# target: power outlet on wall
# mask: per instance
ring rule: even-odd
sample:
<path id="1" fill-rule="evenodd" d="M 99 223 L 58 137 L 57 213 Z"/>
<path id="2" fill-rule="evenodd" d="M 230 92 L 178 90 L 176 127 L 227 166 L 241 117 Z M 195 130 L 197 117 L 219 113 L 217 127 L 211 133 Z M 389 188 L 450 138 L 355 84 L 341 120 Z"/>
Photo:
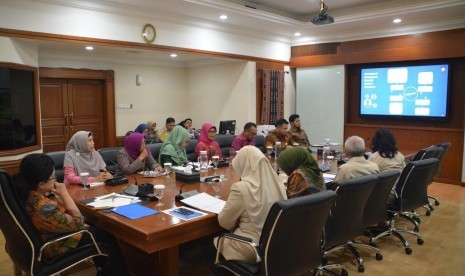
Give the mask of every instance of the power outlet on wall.
<path id="1" fill-rule="evenodd" d="M 133 109 L 133 104 L 117 104 L 116 108 L 119 109 Z"/>

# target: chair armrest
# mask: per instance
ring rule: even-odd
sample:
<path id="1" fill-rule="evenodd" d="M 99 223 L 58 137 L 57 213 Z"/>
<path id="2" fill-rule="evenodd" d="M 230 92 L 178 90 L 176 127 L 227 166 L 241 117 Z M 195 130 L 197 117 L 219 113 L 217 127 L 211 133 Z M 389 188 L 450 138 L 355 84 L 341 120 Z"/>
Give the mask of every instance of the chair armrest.
<path id="1" fill-rule="evenodd" d="M 43 252 L 45 248 L 51 244 L 55 243 L 62 240 L 66 239 L 78 234 L 82 234 L 87 233 L 91 238 L 94 245 L 96 249 L 99 254 L 103 254 L 102 253 L 97 243 L 94 238 L 93 234 L 89 231 L 86 229 L 82 229 L 82 230 L 68 234 L 63 235 L 56 238 L 48 241 L 40 248 L 38 258 L 39 263 L 42 259 Z"/>
<path id="2" fill-rule="evenodd" d="M 224 240 L 227 239 L 233 240 L 244 243 L 248 245 L 252 248 L 255 253 L 256 257 L 256 261 L 257 263 L 261 261 L 261 258 L 257 250 L 257 244 L 252 241 L 252 239 L 238 235 L 230 233 L 226 233 L 224 234 L 218 238 L 217 245 L 217 252 L 216 257 L 215 264 L 219 263 L 219 257 L 223 250 L 224 244 Z"/>

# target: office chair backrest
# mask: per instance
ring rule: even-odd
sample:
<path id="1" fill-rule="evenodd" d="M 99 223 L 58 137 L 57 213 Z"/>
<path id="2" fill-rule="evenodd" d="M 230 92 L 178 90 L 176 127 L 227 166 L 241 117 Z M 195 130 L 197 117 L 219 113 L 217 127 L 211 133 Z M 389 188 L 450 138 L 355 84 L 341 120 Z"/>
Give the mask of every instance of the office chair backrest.
<path id="1" fill-rule="evenodd" d="M 324 247 L 328 248 L 332 246 L 342 244 L 357 237 L 363 233 L 364 223 L 363 218 L 365 205 L 373 189 L 379 178 L 374 174 L 373 174 L 360 177 L 334 182 L 331 188 L 336 191 L 337 195 L 336 202 L 331 210 L 331 214 L 326 223 L 325 230 L 325 243 Z"/>
<path id="2" fill-rule="evenodd" d="M 335 192 L 331 191 L 323 191 L 318 193 L 306 196 L 280 201 L 274 204 L 271 209 L 266 220 L 259 243 L 260 253 L 262 260 L 260 269 L 261 275 L 299 275 L 311 270 L 321 264 L 321 236 L 323 227 L 331 208 L 334 203 L 336 196 Z"/>
<path id="3" fill-rule="evenodd" d="M 53 152 L 45 153 L 52 158 L 54 163 L 55 173 L 56 177 L 58 182 L 63 182 L 64 180 L 64 158 L 66 151 L 54 151 L 56 152 Z"/>
<path id="4" fill-rule="evenodd" d="M 408 210 L 413 210 L 427 204 L 427 187 L 431 180 L 434 172 L 439 163 L 438 159 L 433 158 L 423 160 L 413 161 L 407 164 L 402 173 L 396 185 L 396 192 L 398 197 L 394 204 L 399 211 Z"/>
<path id="5" fill-rule="evenodd" d="M 444 143 L 440 143 L 436 146 L 439 148 L 442 148 L 442 152 L 438 150 L 438 154 L 436 154 L 435 159 L 436 157 L 439 161 L 439 165 L 438 165 L 436 170 L 433 175 L 433 177 L 435 177 L 439 176 L 442 167 L 443 159 L 446 153 L 449 149 L 451 145 L 451 143 L 449 142 L 442 142 Z"/>
<path id="6" fill-rule="evenodd" d="M 215 136 L 215 139 L 218 143 L 223 157 L 229 157 L 229 151 L 232 144 L 236 136 L 234 135 L 222 135 L 220 134 Z"/>
<path id="7" fill-rule="evenodd" d="M 422 160 L 434 157 L 438 147 L 436 145 L 432 145 L 432 146 L 422 149 L 417 153 L 413 159 L 413 161 Z"/>
<path id="8" fill-rule="evenodd" d="M 389 170 L 376 174 L 378 180 L 373 188 L 365 206 L 364 213 L 364 222 L 365 226 L 372 225 L 387 219 L 387 202 L 392 189 L 393 188 L 401 173 L 399 170 Z"/>
<path id="9" fill-rule="evenodd" d="M 118 152 L 123 148 L 121 147 L 111 147 L 109 148 L 103 148 L 99 150 L 98 151 L 105 163 L 106 164 L 106 168 L 110 173 L 114 174 L 121 173 L 121 169 L 119 167 L 117 163 L 117 158 Z"/>
<path id="10" fill-rule="evenodd" d="M 154 160 L 158 162 L 159 155 L 161 147 L 162 147 L 163 143 L 154 143 L 146 145 L 148 149 L 150 149 L 152 156 L 154 159 Z M 162 165 L 164 164 L 159 164 Z"/>
<path id="11" fill-rule="evenodd" d="M 186 151 L 187 159 L 192 162 L 197 162 L 197 156 L 195 152 L 196 146 L 197 148 L 198 140 L 196 139 L 190 139 L 190 140 L 187 146 L 186 147 Z M 162 163 L 161 165 L 163 165 Z"/>
<path id="12" fill-rule="evenodd" d="M 38 233 L 27 216 L 13 189 L 13 186 L 10 178 L 6 171 L 0 169 L 0 226 L 6 241 L 5 249 L 9 256 L 16 266 L 27 272 L 31 272 L 31 268 L 35 262 L 35 258 L 37 257 L 38 251 L 42 243 L 41 239 Z"/>
<path id="13" fill-rule="evenodd" d="M 261 150 L 263 152 L 265 152 L 264 143 L 265 137 L 261 135 L 256 135 L 255 140 L 255 146 Z"/>

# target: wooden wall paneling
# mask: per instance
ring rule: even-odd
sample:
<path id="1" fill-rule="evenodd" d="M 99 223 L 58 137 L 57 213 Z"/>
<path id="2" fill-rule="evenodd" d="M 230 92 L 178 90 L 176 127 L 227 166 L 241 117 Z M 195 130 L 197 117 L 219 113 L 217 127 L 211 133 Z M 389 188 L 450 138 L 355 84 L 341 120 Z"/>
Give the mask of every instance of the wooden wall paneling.
<path id="1" fill-rule="evenodd" d="M 322 66 L 334 65 L 392 61 L 407 60 L 433 59 L 463 57 L 465 56 L 465 28 L 453 30 L 393 37 L 344 42 L 340 43 L 335 54 L 324 54 L 318 53 L 314 55 L 300 56 L 291 56 L 290 64 L 291 68 Z M 292 46 L 291 53 L 298 52 L 299 48 L 294 51 Z"/>
<path id="2" fill-rule="evenodd" d="M 19 172 L 19 165 L 21 161 L 21 158 L 20 160 L 16 160 L 6 161 L 0 162 L 0 168 L 6 170 L 9 175 L 11 176 Z"/>
<path id="3" fill-rule="evenodd" d="M 368 125 L 346 124 L 344 131 L 344 139 L 353 135 L 359 136 L 367 141 L 367 145 L 371 145 L 371 139 L 376 130 L 381 127 L 390 129 L 396 137 L 398 147 L 401 152 L 405 154 L 410 154 L 416 152 L 421 149 L 443 142 L 448 141 L 452 143 L 451 147 L 444 157 L 441 173 L 436 180 L 447 183 L 457 184 L 461 183 L 462 160 L 463 144 L 463 130 L 457 129 L 449 129 L 443 130 L 435 128 L 403 127 L 392 125 Z"/>

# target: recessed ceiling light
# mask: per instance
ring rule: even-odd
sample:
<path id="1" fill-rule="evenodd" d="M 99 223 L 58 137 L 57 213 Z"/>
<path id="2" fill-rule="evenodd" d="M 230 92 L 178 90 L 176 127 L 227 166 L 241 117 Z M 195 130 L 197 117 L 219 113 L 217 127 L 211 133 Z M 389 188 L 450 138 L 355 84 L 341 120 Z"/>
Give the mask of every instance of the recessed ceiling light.
<path id="1" fill-rule="evenodd" d="M 393 23 L 400 23 L 402 20 L 403 19 L 397 18 L 393 20 Z"/>
<path id="2" fill-rule="evenodd" d="M 294 32 L 294 36 L 298 37 L 302 35 L 301 34 L 300 32 L 296 32 L 295 34 Z"/>
<path id="3" fill-rule="evenodd" d="M 228 16 L 223 14 L 223 16 L 222 14 L 219 18 L 222 20 L 226 20 L 228 17 Z"/>
<path id="4" fill-rule="evenodd" d="M 176 54 L 174 53 L 170 55 L 170 57 L 175 58 L 179 55 Z"/>
<path id="5" fill-rule="evenodd" d="M 86 46 L 85 49 L 89 51 L 95 50 L 94 49 L 94 47 L 92 46 Z"/>

